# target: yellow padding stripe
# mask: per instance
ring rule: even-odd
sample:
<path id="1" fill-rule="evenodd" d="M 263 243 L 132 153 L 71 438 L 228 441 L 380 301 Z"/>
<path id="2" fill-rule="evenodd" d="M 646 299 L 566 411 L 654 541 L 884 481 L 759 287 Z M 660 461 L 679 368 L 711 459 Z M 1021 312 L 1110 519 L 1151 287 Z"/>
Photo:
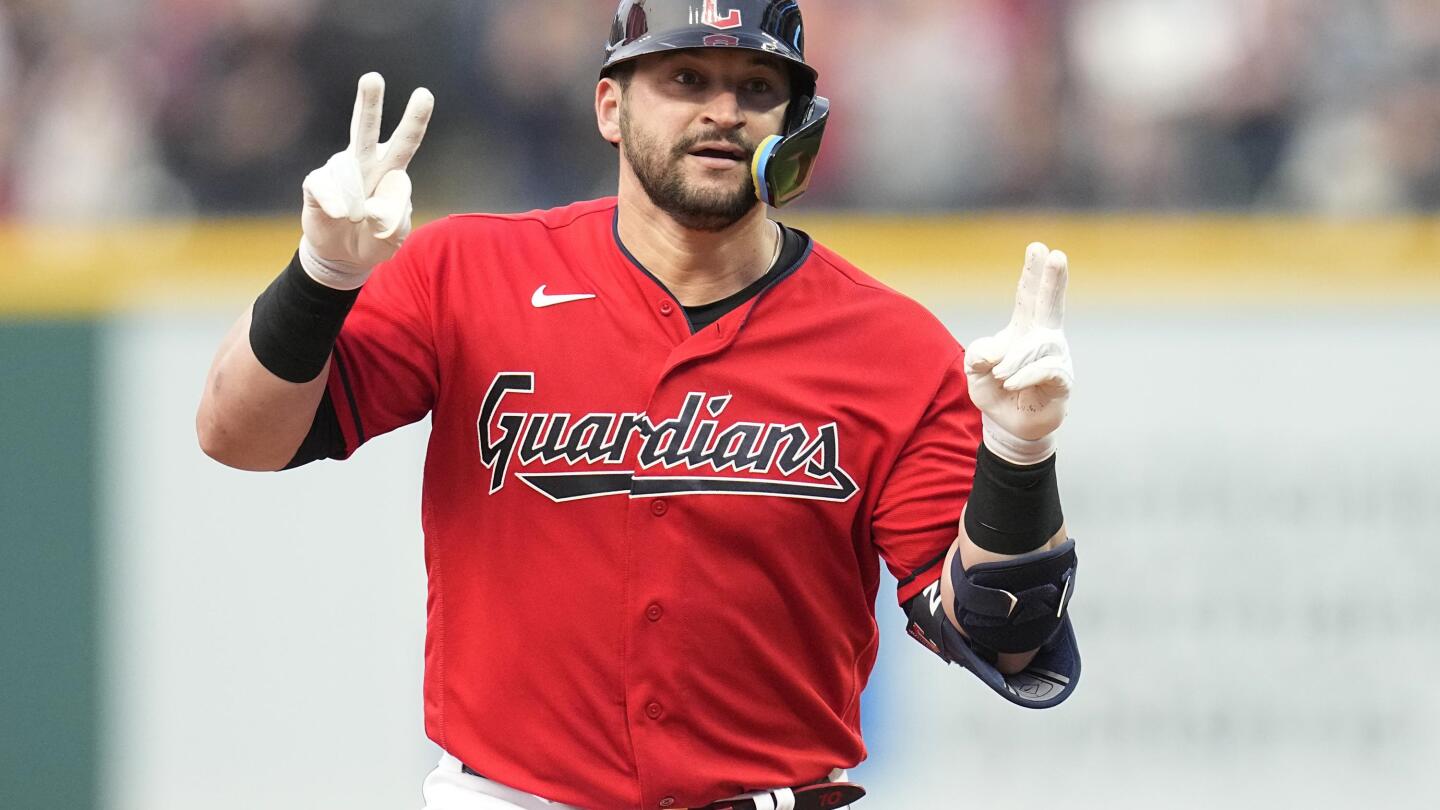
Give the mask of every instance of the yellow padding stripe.
<path id="1" fill-rule="evenodd" d="M 1012 296 L 1027 243 L 1037 240 L 1067 252 L 1071 261 L 1071 298 L 1127 302 L 1160 298 L 1207 306 L 1283 300 L 1301 303 L 1440 303 L 1440 216 L 1357 221 L 1229 216 L 1180 217 L 991 215 L 968 217 L 864 216 L 787 216 L 786 222 L 801 227 L 866 271 L 926 302 L 932 296 L 988 300 Z"/>
<path id="2" fill-rule="evenodd" d="M 925 301 L 962 299 L 989 306 L 1011 293 L 1026 243 L 1039 240 L 1071 254 L 1073 298 L 1122 301 L 1159 298 L 1206 304 L 1242 304 L 1249 301 L 1424 303 L 1440 301 L 1440 217 L 1353 221 L 1236 217 L 976 216 L 790 215 L 784 221 L 807 231 L 871 275 Z M 287 262 L 299 240 L 298 217 L 85 228 L 0 224 L 0 316 L 81 316 L 140 307 L 239 306 L 258 293 Z"/>

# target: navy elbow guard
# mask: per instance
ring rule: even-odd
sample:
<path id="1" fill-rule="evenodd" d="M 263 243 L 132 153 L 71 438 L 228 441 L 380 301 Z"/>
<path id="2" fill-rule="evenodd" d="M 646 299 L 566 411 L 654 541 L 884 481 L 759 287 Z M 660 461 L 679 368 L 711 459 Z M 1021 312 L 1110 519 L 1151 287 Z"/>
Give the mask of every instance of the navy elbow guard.
<path id="1" fill-rule="evenodd" d="M 1052 551 L 1018 560 L 974 565 L 967 571 L 957 564 L 951 570 L 955 615 L 966 633 L 960 633 L 945 615 L 939 580 L 908 603 L 909 633 L 943 659 L 966 668 L 997 693 L 1016 704 L 1030 708 L 1050 708 L 1067 699 L 1077 685 L 1081 669 L 1078 647 L 1068 613 L 1077 560 L 1073 539 Z M 1021 673 L 1003 674 L 995 666 L 997 653 L 1039 650 Z"/>

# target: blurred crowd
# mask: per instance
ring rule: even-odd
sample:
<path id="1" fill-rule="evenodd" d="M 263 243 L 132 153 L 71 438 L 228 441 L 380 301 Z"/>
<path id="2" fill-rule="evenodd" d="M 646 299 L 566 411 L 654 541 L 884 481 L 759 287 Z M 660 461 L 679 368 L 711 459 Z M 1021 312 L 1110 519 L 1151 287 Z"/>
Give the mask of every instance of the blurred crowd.
<path id="1" fill-rule="evenodd" d="M 902 210 L 1064 208 L 1175 210 L 1284 210 L 1353 216 L 1440 209 L 1440 3 L 1435 0 L 807 0 L 808 48 L 835 113 L 808 207 Z M 97 220 L 294 211 L 304 175 L 346 144 L 357 76 L 376 69 L 388 78 L 387 131 L 415 86 L 428 86 L 437 96 L 436 117 L 413 170 L 421 210 L 519 210 L 614 192 L 615 153 L 594 131 L 593 89 L 613 0 L 0 0 L 0 217 L 33 220 Z"/>

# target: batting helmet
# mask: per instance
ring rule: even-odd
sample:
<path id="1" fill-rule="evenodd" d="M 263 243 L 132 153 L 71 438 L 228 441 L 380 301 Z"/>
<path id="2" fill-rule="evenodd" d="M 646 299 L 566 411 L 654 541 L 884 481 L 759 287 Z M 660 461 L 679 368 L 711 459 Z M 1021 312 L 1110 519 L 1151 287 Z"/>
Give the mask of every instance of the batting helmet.
<path id="1" fill-rule="evenodd" d="M 752 174 L 759 200 L 778 208 L 801 196 L 808 187 L 828 119 L 830 105 L 828 99 L 816 95 L 817 72 L 805 62 L 803 24 L 797 0 L 621 0 L 608 39 L 601 76 L 608 76 L 615 66 L 648 54 L 681 49 L 724 47 L 758 51 L 775 56 L 792 66 L 793 94 L 782 135 L 771 136 L 761 143 L 752 158 Z"/>

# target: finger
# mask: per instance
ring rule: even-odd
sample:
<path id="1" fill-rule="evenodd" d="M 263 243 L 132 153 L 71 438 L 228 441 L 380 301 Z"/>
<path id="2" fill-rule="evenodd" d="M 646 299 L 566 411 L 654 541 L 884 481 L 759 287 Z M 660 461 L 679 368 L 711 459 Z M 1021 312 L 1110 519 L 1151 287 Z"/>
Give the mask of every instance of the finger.
<path id="1" fill-rule="evenodd" d="M 1042 358 L 1026 366 L 1004 381 L 1003 386 L 1007 391 L 1015 392 L 1038 386 L 1045 386 L 1056 396 L 1068 394 L 1073 384 L 1073 372 L 1065 358 L 1052 356 Z"/>
<path id="2" fill-rule="evenodd" d="M 380 73 L 370 72 L 362 76 L 358 82 L 356 103 L 352 117 L 350 145 L 357 157 L 364 159 L 372 155 L 378 142 L 382 115 L 385 82 Z"/>
<path id="3" fill-rule="evenodd" d="M 1012 314 L 1011 324 L 1021 329 L 1029 326 L 1033 321 L 1034 306 L 1046 257 L 1050 252 L 1043 243 L 1035 242 L 1028 246 L 1020 280 L 1018 285 L 1014 310 Z"/>
<path id="4" fill-rule="evenodd" d="M 1016 374 L 1026 366 L 1042 358 L 1053 356 L 1065 356 L 1068 352 L 1062 343 L 1050 337 L 1042 335 L 1033 340 L 1020 342 L 1007 351 L 1003 360 L 998 363 L 992 372 L 997 379 L 1005 380 Z"/>
<path id="5" fill-rule="evenodd" d="M 1056 250 L 1050 253 L 1045 262 L 1036 302 L 1035 323 L 1042 327 L 1059 330 L 1063 327 L 1066 291 L 1068 284 L 1068 258 L 1064 252 Z"/>
<path id="6" fill-rule="evenodd" d="M 395 170 L 387 173 L 381 180 L 374 195 L 365 202 L 365 213 L 372 234 L 378 239 L 388 240 L 401 230 L 410 216 L 412 187 L 411 180 L 405 171 Z"/>
<path id="7" fill-rule="evenodd" d="M 338 220 L 348 218 L 348 207 L 344 195 L 328 176 L 326 168 L 312 170 L 303 183 L 304 202 L 307 207 L 319 208 L 327 217 Z"/>
<path id="8" fill-rule="evenodd" d="M 965 369 L 967 374 L 983 374 L 989 372 L 1004 355 L 1004 346 L 1002 342 L 994 337 L 985 337 L 974 340 L 966 350 L 965 357 Z"/>
<path id="9" fill-rule="evenodd" d="M 385 167 L 390 170 L 403 170 L 407 168 L 424 138 L 434 108 L 434 97 L 426 88 L 419 88 L 412 94 L 403 118 L 387 143 L 387 149 L 384 159 Z"/>
<path id="10" fill-rule="evenodd" d="M 361 222 L 364 216 L 363 204 L 370 190 L 366 183 L 365 175 L 358 158 L 347 150 L 334 154 L 323 168 L 322 186 L 338 191 L 346 212 L 346 218 L 352 222 Z"/>

